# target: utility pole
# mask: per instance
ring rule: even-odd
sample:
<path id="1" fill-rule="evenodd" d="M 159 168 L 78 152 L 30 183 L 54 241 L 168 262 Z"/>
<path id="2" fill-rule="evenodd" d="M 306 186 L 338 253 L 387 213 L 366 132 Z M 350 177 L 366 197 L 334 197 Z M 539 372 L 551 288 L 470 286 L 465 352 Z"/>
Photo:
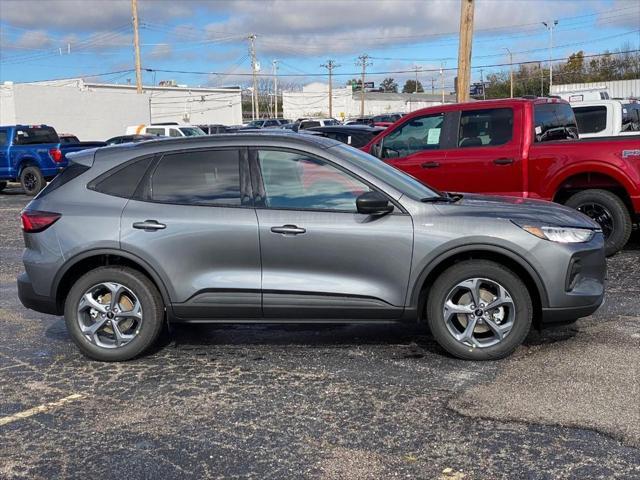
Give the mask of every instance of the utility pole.
<path id="1" fill-rule="evenodd" d="M 431 94 L 434 95 L 435 93 L 435 82 L 436 78 L 435 77 L 431 77 Z"/>
<path id="2" fill-rule="evenodd" d="M 471 66 L 474 14 L 474 0 L 461 0 L 460 29 L 460 34 L 458 58 L 458 69 L 457 102 L 469 101 L 470 86 Z"/>
<path id="3" fill-rule="evenodd" d="M 441 67 L 439 72 L 441 81 L 441 88 L 442 102 L 444 105 L 445 101 L 445 92 L 444 73 L 444 65 L 445 64 L 441 63 Z"/>
<path id="4" fill-rule="evenodd" d="M 540 75 L 541 83 L 540 97 L 544 96 L 544 74 L 543 69 L 542 62 L 539 62 Z"/>
<path id="5" fill-rule="evenodd" d="M 369 56 L 366 54 L 364 54 L 358 57 L 359 61 L 355 64 L 361 66 L 362 70 L 361 77 L 361 95 L 360 116 L 362 117 L 364 116 L 365 94 L 365 83 L 366 67 L 371 65 L 371 63 L 368 63 Z"/>
<path id="6" fill-rule="evenodd" d="M 483 73 L 483 69 L 481 67 L 480 71 L 481 75 L 481 82 L 483 94 L 483 100 L 486 100 L 485 88 L 484 83 Z"/>
<path id="7" fill-rule="evenodd" d="M 250 50 L 252 73 L 252 88 L 253 86 L 252 95 L 252 120 L 256 120 L 259 115 L 259 109 L 257 91 L 257 79 L 256 74 L 257 66 L 255 48 L 255 43 L 256 35 L 251 33 L 248 38 L 250 45 Z"/>
<path id="8" fill-rule="evenodd" d="M 274 92 L 274 101 L 275 105 L 274 110 L 275 111 L 274 118 L 278 118 L 278 89 L 277 80 L 278 60 L 273 59 L 275 60 L 272 61 L 273 69 Z"/>
<path id="9" fill-rule="evenodd" d="M 418 93 L 418 72 L 422 70 L 422 67 L 417 65 L 414 66 L 415 74 L 415 78 L 414 93 Z"/>
<path id="10" fill-rule="evenodd" d="M 551 88 L 553 84 L 553 68 L 552 64 L 553 54 L 553 31 L 555 27 L 558 23 L 558 20 L 554 20 L 549 22 L 542 22 L 544 26 L 548 29 L 550 34 L 549 53 L 549 94 L 551 94 Z"/>
<path id="11" fill-rule="evenodd" d="M 513 60 L 512 53 L 509 48 L 505 47 L 503 47 L 508 53 L 509 54 L 510 64 L 510 98 L 513 98 L 514 91 L 513 78 Z"/>
<path id="12" fill-rule="evenodd" d="M 131 0 L 132 15 L 133 19 L 134 42 L 135 60 L 136 82 L 136 90 L 138 94 L 142 93 L 141 63 L 140 56 L 139 31 L 139 26 L 137 6 L 137 0 Z"/>
<path id="13" fill-rule="evenodd" d="M 329 108 L 328 106 L 329 112 L 329 118 L 333 118 L 333 100 L 332 85 L 332 81 L 333 69 L 340 67 L 332 60 L 327 60 L 327 62 L 320 66 L 328 69 L 329 93 L 328 102 Z"/>

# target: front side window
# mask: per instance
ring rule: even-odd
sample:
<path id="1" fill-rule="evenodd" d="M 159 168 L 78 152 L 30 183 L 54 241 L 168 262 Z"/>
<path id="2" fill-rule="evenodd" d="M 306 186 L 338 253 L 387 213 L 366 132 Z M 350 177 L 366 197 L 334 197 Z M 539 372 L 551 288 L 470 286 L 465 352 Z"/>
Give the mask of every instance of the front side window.
<path id="1" fill-rule="evenodd" d="M 273 150 L 258 150 L 257 155 L 264 187 L 264 197 L 261 203 L 267 208 L 280 209 L 336 210 L 356 213 L 356 200 L 359 195 L 370 190 L 368 186 L 362 182 L 325 161 L 303 153 Z"/>
<path id="2" fill-rule="evenodd" d="M 458 147 L 462 148 L 486 146 L 499 146 L 507 143 L 512 139 L 513 133 L 513 110 L 509 108 L 497 108 L 495 109 L 469 110 L 461 113 L 458 135 Z"/>
<path id="3" fill-rule="evenodd" d="M 640 104 L 622 104 L 622 119 L 621 132 L 627 132 L 634 131 L 632 132 L 640 131 Z"/>
<path id="4" fill-rule="evenodd" d="M 169 136 L 172 137 L 181 137 L 183 136 L 178 129 L 174 128 L 171 128 L 169 131 Z"/>
<path id="5" fill-rule="evenodd" d="M 425 150 L 435 150 L 440 149 L 441 133 L 444 120 L 444 114 L 435 114 L 412 119 L 397 128 L 383 139 L 382 148 L 382 158 L 389 158 L 404 157 Z"/>
<path id="6" fill-rule="evenodd" d="M 187 205 L 216 205 L 239 206 L 247 202 L 249 198 L 249 191 L 241 196 L 240 179 L 240 152 L 234 149 L 175 153 L 165 155 L 159 162 L 151 178 L 149 196 L 152 201 L 164 203 Z"/>
<path id="7" fill-rule="evenodd" d="M 570 105 L 566 103 L 544 103 L 535 105 L 534 112 L 535 141 L 539 142 L 568 139 L 578 139 L 578 129 L 573 111 Z"/>
<path id="8" fill-rule="evenodd" d="M 573 108 L 578 128 L 579 133 L 595 133 L 603 131 L 606 127 L 607 109 L 605 106 L 587 106 L 583 107 L 577 107 Z"/>
<path id="9" fill-rule="evenodd" d="M 8 144 L 8 138 L 7 131 L 5 130 L 0 130 L 0 146 L 4 146 Z"/>

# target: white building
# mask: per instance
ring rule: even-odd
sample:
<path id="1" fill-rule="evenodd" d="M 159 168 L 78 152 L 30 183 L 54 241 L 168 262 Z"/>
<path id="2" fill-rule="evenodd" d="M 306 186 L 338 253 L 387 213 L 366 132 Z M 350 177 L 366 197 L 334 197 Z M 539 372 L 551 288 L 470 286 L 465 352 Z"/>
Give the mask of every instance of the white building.
<path id="1" fill-rule="evenodd" d="M 551 95 L 557 95 L 568 94 L 577 92 L 594 91 L 600 91 L 607 92 L 610 98 L 623 98 L 640 97 L 640 79 L 628 79 L 630 80 L 610 81 L 587 83 L 581 83 L 554 85 L 551 88 Z"/>
<path id="2" fill-rule="evenodd" d="M 395 93 L 365 92 L 365 115 L 373 115 L 398 112 L 407 113 L 418 109 L 441 104 L 442 100 L 442 94 L 429 94 L 419 93 L 415 94 Z M 304 117 L 317 117 L 328 116 L 329 106 L 328 84 L 318 83 L 312 83 L 303 87 L 302 92 L 282 92 L 284 118 L 294 119 Z M 361 98 L 359 91 L 353 92 L 351 86 L 332 89 L 332 102 L 333 116 L 338 119 L 356 117 L 360 115 Z M 455 102 L 455 96 L 445 94 L 445 103 Z"/>
<path id="3" fill-rule="evenodd" d="M 101 140 L 124 134 L 127 126 L 160 122 L 174 122 L 196 124 L 218 124 L 233 125 L 242 123 L 241 91 L 237 89 L 213 88 L 195 88 L 171 86 L 143 86 L 143 94 L 137 94 L 135 86 L 126 85 L 91 83 L 78 79 L 60 81 L 16 84 L 7 82 L 0 86 L 0 125 L 21 124 L 46 124 L 52 126 L 60 133 L 73 133 L 82 140 Z"/>

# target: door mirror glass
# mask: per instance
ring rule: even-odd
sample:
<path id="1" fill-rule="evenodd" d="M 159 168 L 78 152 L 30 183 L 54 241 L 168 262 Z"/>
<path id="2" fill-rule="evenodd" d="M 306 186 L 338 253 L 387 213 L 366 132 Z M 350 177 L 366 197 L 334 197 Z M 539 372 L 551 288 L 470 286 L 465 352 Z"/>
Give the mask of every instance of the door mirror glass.
<path id="1" fill-rule="evenodd" d="M 371 148 L 371 154 L 376 157 L 379 158 L 381 158 L 381 152 L 382 150 L 381 143 L 376 143 L 378 144 L 373 144 Z"/>
<path id="2" fill-rule="evenodd" d="M 389 213 L 393 211 L 394 207 L 384 195 L 376 191 L 370 191 L 362 194 L 356 199 L 356 204 L 358 213 L 370 215 L 381 215 Z"/>

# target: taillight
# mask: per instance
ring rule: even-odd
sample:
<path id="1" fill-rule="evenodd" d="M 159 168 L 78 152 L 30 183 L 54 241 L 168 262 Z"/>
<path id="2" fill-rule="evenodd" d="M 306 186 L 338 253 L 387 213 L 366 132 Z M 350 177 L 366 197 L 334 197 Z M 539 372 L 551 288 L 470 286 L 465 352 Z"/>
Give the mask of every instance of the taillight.
<path id="1" fill-rule="evenodd" d="M 60 218 L 61 214 L 52 212 L 38 211 L 23 211 L 21 214 L 22 227 L 25 232 L 32 233 L 40 232 L 48 228 Z"/>
<path id="2" fill-rule="evenodd" d="M 50 149 L 49 152 L 51 157 L 54 161 L 54 162 L 58 163 L 62 161 L 62 153 L 60 149 L 54 148 L 56 149 Z"/>

